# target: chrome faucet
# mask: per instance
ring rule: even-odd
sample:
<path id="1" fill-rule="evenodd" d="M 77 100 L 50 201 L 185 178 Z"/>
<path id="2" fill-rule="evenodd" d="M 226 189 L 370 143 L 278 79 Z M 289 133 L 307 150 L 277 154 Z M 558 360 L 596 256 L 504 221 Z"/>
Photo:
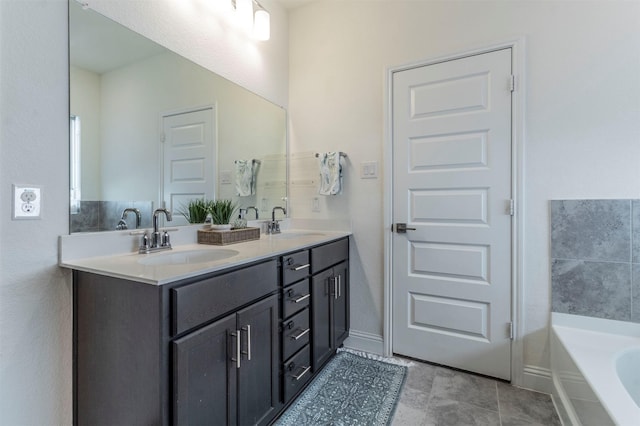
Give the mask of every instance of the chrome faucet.
<path id="1" fill-rule="evenodd" d="M 255 220 L 257 220 L 259 219 L 258 214 L 259 214 L 257 208 L 254 206 L 250 206 L 248 207 L 247 207 L 245 211 L 246 211 L 247 215 L 250 209 L 253 209 L 255 212 Z"/>
<path id="2" fill-rule="evenodd" d="M 149 243 L 149 238 L 146 232 L 143 234 L 141 245 L 139 249 L 139 253 L 150 253 L 155 251 L 172 249 L 168 232 L 166 230 L 161 234 L 158 227 L 158 216 L 161 212 L 165 214 L 167 221 L 172 221 L 172 216 L 171 212 L 164 208 L 154 210 L 152 219 L 153 227 L 153 231 L 151 239 L 151 243 Z"/>
<path id="3" fill-rule="evenodd" d="M 276 206 L 272 208 L 272 218 L 271 222 L 268 223 L 267 230 L 267 234 L 277 234 L 281 232 L 280 228 L 280 224 L 278 220 L 275 219 L 275 211 L 277 210 L 281 210 L 286 216 L 286 210 L 284 207 Z"/>
<path id="4" fill-rule="evenodd" d="M 125 208 L 122 213 L 121 218 L 116 227 L 117 230 L 124 230 L 128 229 L 127 222 L 126 224 L 127 212 L 131 212 L 135 213 L 136 217 L 136 229 L 140 228 L 141 222 L 141 215 L 139 209 L 135 208 Z"/>

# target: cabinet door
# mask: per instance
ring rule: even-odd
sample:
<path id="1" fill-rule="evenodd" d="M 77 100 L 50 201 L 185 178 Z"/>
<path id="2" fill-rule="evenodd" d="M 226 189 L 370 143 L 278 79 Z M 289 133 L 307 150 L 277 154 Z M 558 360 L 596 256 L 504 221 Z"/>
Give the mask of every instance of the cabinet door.
<path id="1" fill-rule="evenodd" d="M 236 315 L 233 314 L 173 342 L 174 424 L 179 425 L 223 424 L 236 424 L 236 389 L 237 372 L 236 363 L 230 360 L 236 355 Z"/>
<path id="2" fill-rule="evenodd" d="M 333 270 L 330 269 L 312 276 L 312 322 L 311 326 L 312 334 L 312 357 L 313 371 L 317 372 L 322 365 L 332 355 L 331 310 L 331 299 L 333 296 Z"/>
<path id="3" fill-rule="evenodd" d="M 280 384 L 279 379 L 279 357 L 278 302 L 277 294 L 238 312 L 237 326 L 241 334 L 241 365 L 238 371 L 238 424 L 243 425 L 266 424 L 272 419 L 279 407 Z"/>
<path id="4" fill-rule="evenodd" d="M 333 307 L 333 337 L 332 335 L 333 348 L 336 349 L 341 345 L 348 336 L 349 328 L 349 303 L 348 262 L 346 261 L 336 265 L 333 269 L 333 275 L 337 280 L 332 301 Z"/>

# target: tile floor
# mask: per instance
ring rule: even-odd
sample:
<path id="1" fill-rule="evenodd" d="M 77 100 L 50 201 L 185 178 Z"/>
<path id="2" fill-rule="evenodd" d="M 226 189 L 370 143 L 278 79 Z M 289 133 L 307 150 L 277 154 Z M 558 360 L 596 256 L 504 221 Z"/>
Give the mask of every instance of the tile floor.
<path id="1" fill-rule="evenodd" d="M 491 379 L 416 361 L 412 361 L 393 421 L 393 426 L 447 426 L 482 425 L 511 426 L 519 425 L 546 426 L 561 425 L 550 396 L 545 394 L 520 389 L 503 382 Z"/>

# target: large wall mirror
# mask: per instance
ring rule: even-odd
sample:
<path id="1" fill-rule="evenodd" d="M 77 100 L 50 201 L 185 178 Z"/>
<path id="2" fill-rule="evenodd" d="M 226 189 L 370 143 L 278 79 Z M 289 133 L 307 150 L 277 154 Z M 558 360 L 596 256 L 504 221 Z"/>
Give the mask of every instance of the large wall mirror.
<path id="1" fill-rule="evenodd" d="M 159 207 L 169 208 L 174 214 L 173 226 L 190 223 L 180 214 L 192 200 L 232 199 L 241 208 L 256 207 L 248 214 L 248 219 L 270 217 L 273 206 L 284 206 L 287 193 L 287 160 L 286 113 L 284 109 L 197 65 L 90 9 L 84 9 L 76 1 L 70 1 L 70 100 L 71 152 L 70 229 L 72 233 L 106 231 L 150 226 L 152 211 Z M 137 224 L 136 211 L 140 213 L 141 223 Z"/>

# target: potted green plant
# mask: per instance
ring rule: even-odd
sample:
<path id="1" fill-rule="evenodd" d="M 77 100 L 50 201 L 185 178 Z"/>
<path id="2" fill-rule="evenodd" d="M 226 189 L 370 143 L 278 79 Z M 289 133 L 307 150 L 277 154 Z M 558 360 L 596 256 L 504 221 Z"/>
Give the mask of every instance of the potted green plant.
<path id="1" fill-rule="evenodd" d="M 209 205 L 209 213 L 211 216 L 212 223 L 211 227 L 214 229 L 228 229 L 232 228 L 230 223 L 237 209 L 237 204 L 231 200 L 223 199 L 219 200 L 211 201 Z"/>
<path id="2" fill-rule="evenodd" d="M 189 201 L 189 203 L 178 210 L 178 213 L 185 217 L 188 222 L 192 224 L 205 223 L 206 218 L 209 213 L 211 201 L 207 201 L 203 198 Z"/>

